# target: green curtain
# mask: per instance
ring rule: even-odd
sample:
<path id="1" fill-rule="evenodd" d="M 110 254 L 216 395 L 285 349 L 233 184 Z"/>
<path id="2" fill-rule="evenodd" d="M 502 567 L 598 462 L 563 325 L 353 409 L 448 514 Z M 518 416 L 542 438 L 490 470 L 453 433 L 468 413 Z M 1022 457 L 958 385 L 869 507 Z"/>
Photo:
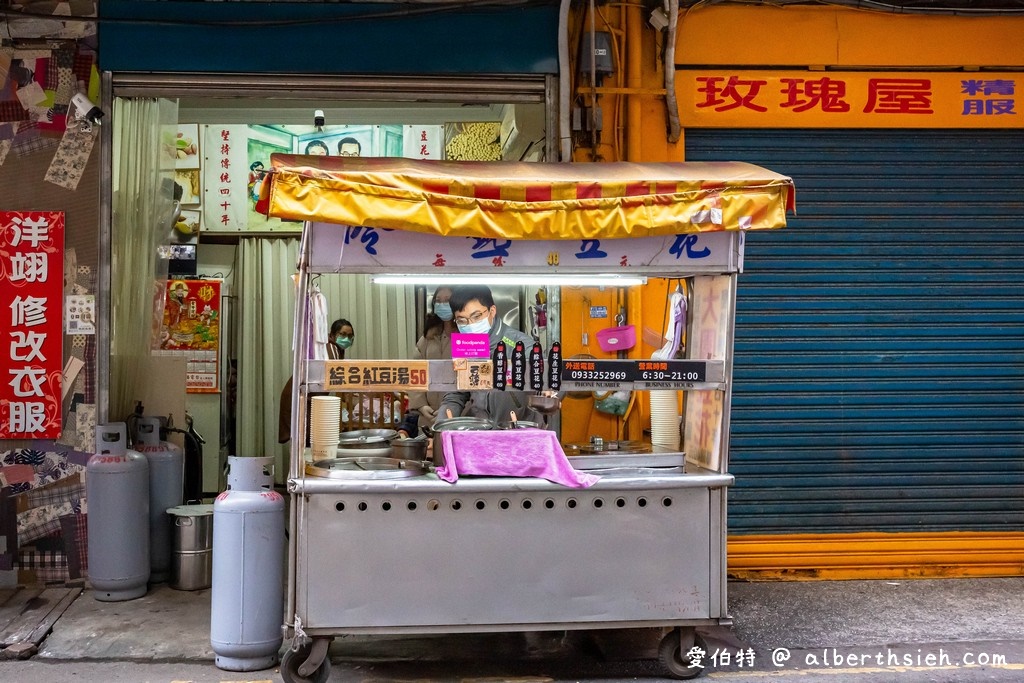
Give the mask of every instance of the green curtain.
<path id="1" fill-rule="evenodd" d="M 288 446 L 277 443 L 281 392 L 292 371 L 295 291 L 293 277 L 297 270 L 298 238 L 243 238 L 240 243 L 236 271 L 238 310 L 238 383 L 236 417 L 236 440 L 238 452 L 229 455 L 275 457 L 275 471 L 279 484 L 287 477 Z M 415 356 L 415 309 L 412 286 L 375 285 L 366 274 L 325 274 L 315 279 L 328 303 L 329 319 L 346 318 L 352 322 L 356 331 L 356 344 L 345 354 L 348 359 L 410 358 Z"/>
<path id="2" fill-rule="evenodd" d="M 287 476 L 287 445 L 278 444 L 279 411 L 281 391 L 291 374 L 292 362 L 292 336 L 295 298 L 293 276 L 296 272 L 298 239 L 243 238 L 239 244 L 236 272 L 238 310 L 238 377 L 236 413 L 236 440 L 237 456 L 275 457 L 275 477 L 280 484 Z"/>

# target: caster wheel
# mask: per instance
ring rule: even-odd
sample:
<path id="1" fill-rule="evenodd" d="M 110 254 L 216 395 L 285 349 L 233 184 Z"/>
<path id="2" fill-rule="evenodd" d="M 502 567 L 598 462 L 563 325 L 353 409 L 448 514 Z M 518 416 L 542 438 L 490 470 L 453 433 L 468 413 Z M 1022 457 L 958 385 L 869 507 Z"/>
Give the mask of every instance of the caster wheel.
<path id="1" fill-rule="evenodd" d="M 701 650 L 701 655 L 694 657 L 681 651 L 679 632 L 674 630 L 664 636 L 659 645 L 659 659 L 663 667 L 671 677 L 680 680 L 690 680 L 698 677 L 703 673 L 707 652 L 707 643 L 695 632 L 694 648 Z"/>
<path id="2" fill-rule="evenodd" d="M 312 644 L 308 643 L 296 649 L 288 649 L 282 657 L 280 665 L 280 673 L 284 683 L 327 683 L 330 670 L 330 660 L 326 658 L 310 677 L 305 677 L 299 674 L 298 670 L 310 655 L 312 648 Z"/>

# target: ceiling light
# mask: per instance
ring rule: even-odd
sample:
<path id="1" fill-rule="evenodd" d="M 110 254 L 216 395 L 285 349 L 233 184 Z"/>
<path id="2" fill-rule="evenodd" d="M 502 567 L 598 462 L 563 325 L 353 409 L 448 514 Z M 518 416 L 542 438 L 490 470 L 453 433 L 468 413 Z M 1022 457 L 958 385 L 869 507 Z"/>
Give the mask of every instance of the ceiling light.
<path id="1" fill-rule="evenodd" d="M 452 285 L 471 284 L 500 285 L 537 285 L 560 286 L 633 286 L 646 284 L 648 277 L 642 276 L 607 274 L 533 274 L 526 273 L 509 275 L 477 274 L 473 275 L 433 274 L 373 275 L 370 279 L 376 284 L 433 285 L 448 284 Z"/>

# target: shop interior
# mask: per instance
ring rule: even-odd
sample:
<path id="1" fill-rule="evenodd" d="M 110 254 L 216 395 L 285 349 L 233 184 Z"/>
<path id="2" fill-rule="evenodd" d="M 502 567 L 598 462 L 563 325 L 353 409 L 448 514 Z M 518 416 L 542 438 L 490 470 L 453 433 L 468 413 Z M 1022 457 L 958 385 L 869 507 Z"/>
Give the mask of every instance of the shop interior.
<path id="1" fill-rule="evenodd" d="M 260 172 L 271 167 L 271 153 L 385 156 L 493 161 L 543 161 L 550 146 L 543 102 L 391 102 L 183 97 L 149 114 L 149 122 L 159 124 L 164 171 L 174 179 L 170 197 L 163 182 L 160 197 L 175 207 L 169 220 L 158 204 L 153 210 L 158 224 L 156 276 L 168 283 L 153 312 L 161 332 L 153 338 L 145 375 L 168 379 L 159 386 L 182 386 L 182 391 L 152 391 L 121 404 L 148 414 L 167 415 L 180 427 L 182 414 L 203 440 L 203 491 L 213 493 L 224 488 L 223 467 L 228 455 L 274 455 L 279 463 L 275 477 L 283 484 L 288 448 L 278 440 L 278 415 L 282 388 L 291 374 L 291 343 L 294 300 L 293 280 L 302 224 L 267 218 L 254 210 Z M 648 358 L 663 346 L 669 294 L 687 289 L 685 281 L 654 278 L 640 287 L 617 287 L 599 283 L 558 287 L 530 284 L 495 287 L 500 310 L 506 321 L 539 338 L 545 348 L 559 340 L 564 357 Z M 380 285 L 364 274 L 324 275 L 317 280 L 329 306 L 329 317 L 350 319 L 357 333 L 346 359 L 413 358 L 435 287 L 423 284 Z M 593 437 L 638 447 L 650 439 L 650 411 L 644 392 L 570 392 L 562 397 L 561 410 L 549 421 L 565 444 L 584 445 Z M 610 329 L 629 330 L 629 341 L 607 346 L 602 340 Z M 245 211 L 223 209 L 225 196 L 244 200 Z M 115 188 L 132 166 L 115 164 Z M 129 108 L 139 103 L 117 97 L 120 106 Z M 114 119 L 127 126 L 134 119 L 123 115 Z M 175 361 L 174 369 L 150 367 Z M 187 380 L 176 379 L 183 366 Z M 111 418 L 119 418 L 114 400 Z"/>

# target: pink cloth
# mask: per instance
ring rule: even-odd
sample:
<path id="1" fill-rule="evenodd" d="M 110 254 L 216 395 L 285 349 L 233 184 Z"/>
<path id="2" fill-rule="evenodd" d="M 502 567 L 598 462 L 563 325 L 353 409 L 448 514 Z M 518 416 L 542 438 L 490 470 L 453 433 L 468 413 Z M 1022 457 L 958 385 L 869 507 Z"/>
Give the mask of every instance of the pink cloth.
<path id="1" fill-rule="evenodd" d="M 449 482 L 454 482 L 462 475 L 482 475 L 544 478 L 551 482 L 574 488 L 584 488 L 593 485 L 600 477 L 575 470 L 565 454 L 554 431 L 526 429 L 465 431 L 441 431 L 441 435 L 445 464 L 435 470 L 438 477 Z"/>

